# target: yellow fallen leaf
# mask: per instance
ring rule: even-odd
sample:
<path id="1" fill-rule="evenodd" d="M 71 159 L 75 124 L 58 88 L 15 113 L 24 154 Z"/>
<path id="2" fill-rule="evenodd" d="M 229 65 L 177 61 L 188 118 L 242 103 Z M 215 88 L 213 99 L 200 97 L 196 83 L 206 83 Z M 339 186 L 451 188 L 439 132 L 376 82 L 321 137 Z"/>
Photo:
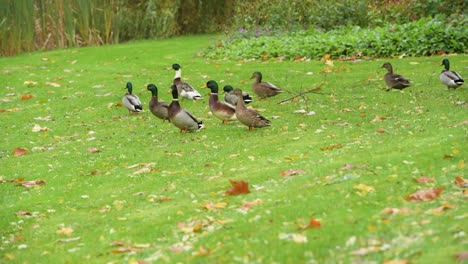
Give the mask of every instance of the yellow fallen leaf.
<path id="1" fill-rule="evenodd" d="M 374 192 L 375 191 L 374 187 L 366 185 L 361 183 L 362 184 L 358 184 L 354 186 L 353 185 L 353 189 L 359 190 L 355 193 L 361 196 L 365 196 L 366 195 L 370 192 Z"/>
<path id="2" fill-rule="evenodd" d="M 57 234 L 62 235 L 71 236 L 73 234 L 74 230 L 70 227 L 64 227 L 56 231 Z"/>

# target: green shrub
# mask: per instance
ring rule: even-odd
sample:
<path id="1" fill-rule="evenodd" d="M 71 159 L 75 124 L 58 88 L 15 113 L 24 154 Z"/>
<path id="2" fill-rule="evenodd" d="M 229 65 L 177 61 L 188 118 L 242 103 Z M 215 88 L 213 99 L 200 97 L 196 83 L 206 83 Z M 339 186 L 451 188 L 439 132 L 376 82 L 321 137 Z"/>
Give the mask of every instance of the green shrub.
<path id="1" fill-rule="evenodd" d="M 462 53 L 467 50 L 468 40 L 468 21 L 466 16 L 460 16 L 456 19 L 451 19 L 449 23 L 441 17 L 433 18 L 426 18 L 400 25 L 394 24 L 389 24 L 383 27 L 363 28 L 356 26 L 349 26 L 337 28 L 326 32 L 316 29 L 305 30 L 282 35 L 269 32 L 259 31 L 252 33 L 243 30 L 234 37 L 227 38 L 207 49 L 207 56 L 213 58 L 246 59 L 258 59 L 268 57 L 280 57 L 288 59 L 293 59 L 298 57 L 321 58 L 327 54 L 334 58 L 347 57 L 358 55 L 387 57 L 401 55 L 414 56 L 429 55 L 439 53 Z"/>

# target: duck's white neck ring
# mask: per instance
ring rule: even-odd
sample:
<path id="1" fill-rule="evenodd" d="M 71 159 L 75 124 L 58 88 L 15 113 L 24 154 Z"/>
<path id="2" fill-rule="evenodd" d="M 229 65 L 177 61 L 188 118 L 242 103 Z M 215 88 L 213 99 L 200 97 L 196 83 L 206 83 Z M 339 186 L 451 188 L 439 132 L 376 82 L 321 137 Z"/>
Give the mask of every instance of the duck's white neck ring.
<path id="1" fill-rule="evenodd" d="M 209 93 L 212 95 L 218 95 L 218 93 Z"/>
<path id="2" fill-rule="evenodd" d="M 180 69 L 175 72 L 175 76 L 174 79 L 179 78 L 181 78 L 181 69 Z"/>
<path id="3" fill-rule="evenodd" d="M 174 98 L 173 101 L 178 101 L 178 98 Z"/>

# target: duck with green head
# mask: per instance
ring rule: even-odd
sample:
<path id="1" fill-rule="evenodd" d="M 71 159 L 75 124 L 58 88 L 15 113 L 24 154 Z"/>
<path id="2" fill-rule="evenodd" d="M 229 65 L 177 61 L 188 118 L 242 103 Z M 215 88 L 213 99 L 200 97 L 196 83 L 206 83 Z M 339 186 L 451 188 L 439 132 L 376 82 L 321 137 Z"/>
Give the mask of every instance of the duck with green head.
<path id="1" fill-rule="evenodd" d="M 225 85 L 223 89 L 223 90 L 225 93 L 224 100 L 228 103 L 229 103 L 236 106 L 238 98 L 233 92 L 234 88 L 230 85 Z M 242 98 L 245 104 L 247 104 L 253 101 L 253 100 L 247 92 L 243 92 L 242 94 Z"/>
<path id="2" fill-rule="evenodd" d="M 235 114 L 236 108 L 230 104 L 222 101 L 219 101 L 218 94 L 218 85 L 216 81 L 212 80 L 211 80 L 206 83 L 206 87 L 210 89 L 211 93 L 210 92 L 209 106 L 211 113 L 217 118 L 222 120 L 222 123 L 227 124 L 229 120 L 230 121 L 236 120 L 236 116 Z"/>
<path id="3" fill-rule="evenodd" d="M 169 120 L 168 113 L 169 104 L 163 101 L 159 101 L 158 98 L 158 91 L 157 87 L 153 84 L 148 84 L 147 86 L 147 90 L 151 91 L 152 95 L 152 96 L 149 102 L 149 108 L 153 115 L 161 119 L 165 122 L 165 120 Z"/>
<path id="4" fill-rule="evenodd" d="M 255 128 L 260 128 L 268 126 L 272 125 L 271 124 L 270 120 L 267 119 L 255 111 L 255 110 L 248 108 L 245 107 L 243 100 L 238 100 L 238 102 L 236 106 L 236 115 L 238 120 L 249 128 L 249 130 L 253 130 Z M 242 90 L 241 90 L 237 88 L 233 90 L 234 94 L 240 98 L 242 95 Z"/>
<path id="5" fill-rule="evenodd" d="M 122 102 L 124 106 L 128 109 L 129 113 L 138 113 L 142 111 L 143 109 L 142 104 L 138 96 L 133 94 L 132 93 L 133 87 L 131 82 L 127 82 L 125 89 L 127 89 L 127 92 L 122 99 Z"/>
<path id="6" fill-rule="evenodd" d="M 451 88 L 455 89 L 462 85 L 464 81 L 461 76 L 457 72 L 453 71 L 450 70 L 450 63 L 448 59 L 443 59 L 442 64 L 443 66 L 444 64 L 444 70 L 440 73 L 439 77 L 442 84 L 446 85 L 448 89 L 452 89 Z"/>
<path id="7" fill-rule="evenodd" d="M 176 85 L 172 85 L 170 91 L 172 94 L 173 99 L 168 108 L 168 117 L 172 124 L 180 129 L 180 132 L 192 132 L 197 131 L 203 127 L 203 123 L 195 118 L 192 114 L 181 107 L 178 100 L 178 91 Z"/>
<path id="8" fill-rule="evenodd" d="M 389 91 L 393 89 L 397 89 L 401 90 L 410 86 L 410 80 L 407 79 L 401 75 L 397 74 L 396 75 L 393 71 L 392 65 L 387 62 L 383 64 L 381 68 L 386 68 L 387 72 L 384 77 L 384 80 L 388 87 L 387 91 Z"/>
<path id="9" fill-rule="evenodd" d="M 268 82 L 263 82 L 262 79 L 262 73 L 260 72 L 254 72 L 251 77 L 251 79 L 255 79 L 252 85 L 253 90 L 256 95 L 261 99 L 274 96 L 278 94 L 283 92 L 283 90 L 272 84 Z"/>
<path id="10" fill-rule="evenodd" d="M 194 89 L 191 85 L 186 82 L 182 82 L 182 70 L 180 65 L 178 64 L 173 64 L 172 67 L 175 72 L 174 81 L 173 79 L 173 84 L 177 86 L 178 91 L 179 95 L 183 98 L 194 100 L 198 100 L 202 99 L 202 97 L 198 91 Z"/>

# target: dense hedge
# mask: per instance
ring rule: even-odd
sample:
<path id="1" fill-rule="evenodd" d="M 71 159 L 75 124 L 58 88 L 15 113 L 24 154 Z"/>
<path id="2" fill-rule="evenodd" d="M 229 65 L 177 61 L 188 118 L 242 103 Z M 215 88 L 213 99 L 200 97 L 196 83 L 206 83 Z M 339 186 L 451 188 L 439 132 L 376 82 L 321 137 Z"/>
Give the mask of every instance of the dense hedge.
<path id="1" fill-rule="evenodd" d="M 340 27 L 326 32 L 320 29 L 314 29 L 289 33 L 276 33 L 269 31 L 260 31 L 250 32 L 243 29 L 234 36 L 224 39 L 207 49 L 206 54 L 209 58 L 252 59 L 279 57 L 287 59 L 292 59 L 300 57 L 320 58 L 327 54 L 333 58 L 361 56 L 375 56 L 384 57 L 400 55 L 416 56 L 446 53 L 462 53 L 468 51 L 468 21 L 466 16 L 460 16 L 455 19 L 447 20 L 442 17 L 421 19 L 413 22 L 402 24 L 391 24 L 382 27 L 366 28 L 355 26 Z"/>

